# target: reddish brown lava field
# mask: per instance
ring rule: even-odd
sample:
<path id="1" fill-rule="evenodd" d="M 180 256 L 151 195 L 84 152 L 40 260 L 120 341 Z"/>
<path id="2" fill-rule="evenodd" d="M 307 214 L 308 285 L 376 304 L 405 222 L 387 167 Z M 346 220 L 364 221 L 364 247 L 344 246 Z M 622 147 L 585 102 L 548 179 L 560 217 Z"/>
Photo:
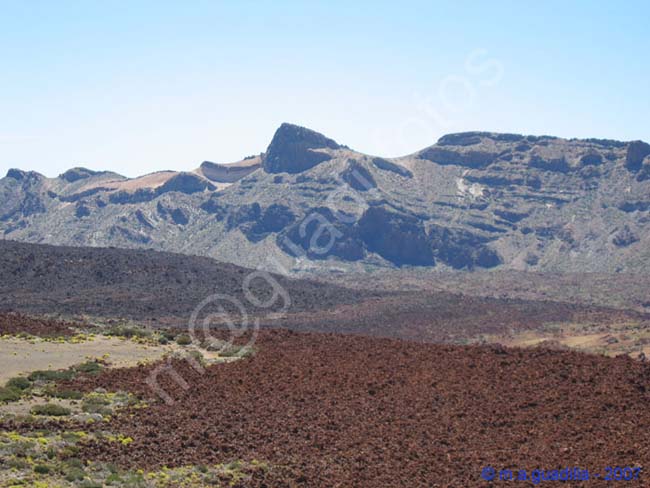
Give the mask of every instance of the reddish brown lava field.
<path id="1" fill-rule="evenodd" d="M 64 336 L 69 336 L 75 334 L 74 324 L 67 322 L 57 320 L 42 318 L 31 317 L 18 313 L 0 313 L 0 335 L 25 333 L 37 336 L 49 337 Z"/>
<path id="2" fill-rule="evenodd" d="M 258 459 L 275 467 L 245 486 L 266 487 L 298 486 L 315 487 L 472 487 L 491 486 L 479 478 L 482 466 L 490 465 L 496 468 L 551 469 L 578 466 L 603 473 L 607 466 L 647 467 L 650 463 L 650 366 L 625 357 L 609 358 L 566 351 L 469 346 L 449 346 L 350 336 L 264 331 L 258 339 L 256 356 L 235 362 L 213 366 L 200 376 L 183 361 L 175 363 L 178 371 L 192 386 L 186 391 L 168 380 L 162 383 L 177 403 L 171 406 L 161 402 L 113 417 L 111 429 L 135 439 L 128 447 L 113 443 L 87 445 L 82 453 L 86 458 L 107 460 L 123 466 L 149 468 Z M 89 389 L 101 386 L 111 390 L 127 388 L 145 397 L 151 394 L 144 382 L 152 367 L 106 371 L 97 377 L 76 379 L 76 386 Z M 650 472 L 645 472 L 638 481 L 617 482 L 637 486 L 650 486 Z M 605 482 L 591 480 L 587 486 L 606 486 Z M 584 486 L 566 482 L 563 486 Z"/>

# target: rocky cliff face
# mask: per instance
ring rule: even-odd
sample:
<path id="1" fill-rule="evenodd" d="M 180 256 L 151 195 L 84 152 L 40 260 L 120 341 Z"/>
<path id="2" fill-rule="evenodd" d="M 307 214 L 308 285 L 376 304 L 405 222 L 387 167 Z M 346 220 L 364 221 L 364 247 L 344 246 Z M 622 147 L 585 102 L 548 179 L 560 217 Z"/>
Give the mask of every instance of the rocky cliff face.
<path id="1" fill-rule="evenodd" d="M 312 130 L 290 124 L 284 123 L 276 132 L 263 158 L 263 168 L 270 173 L 299 173 L 307 170 L 322 162 L 329 160 L 331 156 L 322 150 L 331 149 L 339 149 L 340 147 L 336 142 Z"/>
<path id="2" fill-rule="evenodd" d="M 650 145 L 639 141 L 569 140 L 552 137 L 478 132 L 446 135 L 432 146 L 402 158 L 388 159 L 360 154 L 312 130 L 284 123 L 277 131 L 265 153 L 230 166 L 204 162 L 194 173 L 163 172 L 132 180 L 114 174 L 75 168 L 52 180 L 32 172 L 12 170 L 0 182 L 0 230 L 7 239 L 60 244 L 154 248 L 203 255 L 250 266 L 259 266 L 284 271 L 419 266 L 460 269 L 495 268 L 555 271 L 650 271 Z"/>

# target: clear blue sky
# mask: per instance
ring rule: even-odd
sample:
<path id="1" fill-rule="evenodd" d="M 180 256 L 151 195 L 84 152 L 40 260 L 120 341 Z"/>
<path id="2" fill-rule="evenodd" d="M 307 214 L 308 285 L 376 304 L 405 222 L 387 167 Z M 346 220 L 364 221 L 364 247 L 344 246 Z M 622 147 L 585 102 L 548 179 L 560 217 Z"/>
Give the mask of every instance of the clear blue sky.
<path id="1" fill-rule="evenodd" d="M 469 130 L 503 131 L 578 137 L 650 140 L 650 69 L 649 2 L 642 1 L 461 2 L 457 1 L 394 2 L 184 1 L 0 1 L 0 173 L 12 167 L 37 170 L 52 177 L 75 165 L 109 169 L 131 176 L 162 169 L 192 169 L 204 160 L 230 162 L 265 149 L 279 123 L 286 121 L 308 126 L 356 149 L 386 156 L 404 155 L 430 145 L 445 133 Z"/>

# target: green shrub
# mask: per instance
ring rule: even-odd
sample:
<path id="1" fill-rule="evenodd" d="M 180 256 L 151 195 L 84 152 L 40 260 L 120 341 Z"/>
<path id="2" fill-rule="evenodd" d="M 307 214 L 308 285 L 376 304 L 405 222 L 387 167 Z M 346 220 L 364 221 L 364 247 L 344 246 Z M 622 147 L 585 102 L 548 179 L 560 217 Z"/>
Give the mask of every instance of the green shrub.
<path id="1" fill-rule="evenodd" d="M 54 416 L 66 416 L 71 414 L 71 410 L 67 408 L 60 405 L 52 404 L 35 405 L 30 411 L 31 415 Z"/>
<path id="2" fill-rule="evenodd" d="M 151 336 L 151 332 L 141 327 L 134 325 L 127 325 L 121 324 L 112 326 L 105 331 L 105 335 L 116 336 L 120 337 L 133 338 L 133 337 L 146 338 Z"/>
<path id="3" fill-rule="evenodd" d="M 100 483 L 88 480 L 79 484 L 79 488 L 103 488 L 103 485 Z"/>
<path id="4" fill-rule="evenodd" d="M 48 465 L 38 464 L 34 466 L 34 472 L 38 474 L 46 474 L 50 473 L 51 469 Z"/>
<path id="5" fill-rule="evenodd" d="M 22 394 L 21 390 L 19 390 L 14 388 L 0 387 L 0 403 L 11 402 L 16 401 L 20 399 Z"/>
<path id="6" fill-rule="evenodd" d="M 83 469 L 85 465 L 83 461 L 81 459 L 77 458 L 68 458 L 65 463 L 68 469 L 76 468 L 79 469 Z M 76 435 L 75 437 L 75 441 L 77 439 Z"/>
<path id="7" fill-rule="evenodd" d="M 223 357 L 242 357 L 240 358 L 251 356 L 254 352 L 253 348 L 248 346 L 231 345 L 226 347 L 219 351 L 219 355 Z"/>
<path id="8" fill-rule="evenodd" d="M 192 342 L 192 338 L 187 334 L 182 334 L 176 337 L 176 343 L 179 345 L 183 346 L 190 345 Z"/>
<path id="9" fill-rule="evenodd" d="M 47 392 L 52 397 L 60 399 L 79 400 L 83 398 L 83 393 L 79 391 L 75 390 L 64 389 L 62 390 L 51 390 Z"/>
<path id="10" fill-rule="evenodd" d="M 88 361 L 76 366 L 74 369 L 75 371 L 94 375 L 99 373 L 103 367 L 99 362 L 95 361 Z"/>
<path id="11" fill-rule="evenodd" d="M 109 399 L 98 395 L 91 395 L 84 398 L 82 402 L 82 411 L 86 413 L 95 413 L 103 415 L 110 415 L 113 411 L 107 406 L 111 403 Z"/>
<path id="12" fill-rule="evenodd" d="M 71 370 L 39 370 L 31 373 L 28 377 L 28 381 L 50 381 L 69 380 L 75 377 L 75 372 Z"/>
<path id="13" fill-rule="evenodd" d="M 109 485 L 123 483 L 123 481 L 121 477 L 116 473 L 112 473 L 106 478 L 105 483 Z"/>
<path id="14" fill-rule="evenodd" d="M 169 341 L 174 341 L 177 335 L 177 333 L 172 331 L 173 330 L 159 330 L 159 334 L 163 337 L 167 339 Z"/>
<path id="15" fill-rule="evenodd" d="M 27 378 L 21 377 L 13 377 L 6 383 L 6 387 L 15 389 L 20 390 L 25 390 L 31 387 L 31 382 Z"/>
<path id="16" fill-rule="evenodd" d="M 28 454 L 26 450 L 22 450 L 14 453 L 17 455 L 13 456 L 7 460 L 5 462 L 6 467 L 13 469 L 20 470 L 29 469 L 30 465 L 24 458 Z M 20 455 L 22 457 L 16 457 Z"/>
<path id="17" fill-rule="evenodd" d="M 65 470 L 65 477 L 66 481 L 72 482 L 81 481 L 86 477 L 85 472 L 80 468 L 76 467 L 72 467 Z"/>

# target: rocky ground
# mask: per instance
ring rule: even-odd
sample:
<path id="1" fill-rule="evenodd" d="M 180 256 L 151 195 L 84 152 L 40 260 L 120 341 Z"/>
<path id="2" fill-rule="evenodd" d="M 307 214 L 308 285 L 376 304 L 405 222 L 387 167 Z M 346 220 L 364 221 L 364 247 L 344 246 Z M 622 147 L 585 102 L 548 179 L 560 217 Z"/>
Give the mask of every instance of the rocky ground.
<path id="1" fill-rule="evenodd" d="M 11 241 L 0 241 L 0 310 L 16 310 L 44 314 L 85 315 L 115 318 L 123 317 L 162 322 L 168 318 L 177 325 L 185 325 L 193 310 L 205 299 L 217 293 L 241 304 L 250 315 L 267 314 L 290 307 L 291 311 L 324 309 L 334 305 L 353 302 L 376 294 L 360 292 L 337 286 L 308 280 L 295 280 L 275 275 L 265 274 L 260 276 L 252 270 L 202 257 L 148 251 L 107 248 L 83 248 L 25 244 Z M 223 303 L 232 308 L 233 304 Z"/>
<path id="2" fill-rule="evenodd" d="M 0 313 L 0 331 L 7 347 L 19 340 L 27 359 L 60 342 L 76 354 L 73 361 L 50 367 L 36 361 L 0 388 L 0 456 L 0 486 L 115 487 L 272 487 L 494 486 L 512 482 L 483 480 L 485 466 L 496 468 L 497 477 L 526 470 L 524 486 L 537 484 L 532 476 L 558 476 L 562 469 L 578 467 L 591 473 L 590 486 L 607 486 L 604 476 L 633 476 L 626 485 L 647 486 L 645 469 L 650 461 L 649 365 L 636 355 L 649 348 L 649 316 L 642 310 L 597 306 L 601 285 L 576 295 L 586 299 L 544 299 L 521 281 L 520 295 L 497 296 L 481 283 L 463 289 L 480 296 L 463 295 L 424 281 L 403 281 L 389 288 L 371 278 L 350 289 L 351 275 L 336 284 L 274 277 L 291 298 L 291 306 L 250 311 L 262 330 L 237 335 L 223 327 L 189 334 L 188 318 L 206 296 L 223 293 L 251 306 L 242 284 L 253 271 L 204 258 L 149 251 L 52 247 L 3 241 L 0 257 L 0 305 L 22 313 Z M 145 364 L 111 368 L 110 355 L 86 359 L 83 347 L 92 346 L 92 334 L 100 334 L 148 354 Z M 250 286 L 258 297 L 271 298 L 273 289 L 263 281 Z M 75 320 L 46 319 L 31 315 L 45 312 Z M 570 348 L 600 353 L 585 354 Z M 584 486 L 570 480 L 567 486 Z"/>
<path id="3" fill-rule="evenodd" d="M 633 324 L 643 328 L 650 320 L 648 313 L 595 305 L 589 300 L 564 300 L 557 294 L 552 301 L 541 293 L 525 299 L 453 293 L 421 282 L 422 286 L 414 288 L 407 282 L 392 286 L 400 281 L 389 276 L 382 281 L 358 276 L 357 287 L 351 288 L 353 277 L 338 280 L 339 284 L 290 279 L 274 275 L 252 280 L 248 289 L 257 301 L 244 291 L 247 278 L 256 272 L 207 258 L 149 251 L 44 246 L 4 241 L 0 246 L 0 309 L 36 314 L 54 314 L 79 321 L 109 323 L 121 318 L 156 327 L 169 326 L 187 330 L 192 322 L 199 330 L 208 316 L 212 325 L 226 327 L 229 320 L 241 327 L 252 328 L 258 319 L 260 327 L 283 327 L 301 331 L 349 333 L 410 339 L 418 341 L 464 343 L 484 341 L 486 336 L 504 336 L 542 330 L 548 325 L 575 324 L 594 328 L 616 324 Z M 202 302 L 215 294 L 225 297 L 203 307 Z M 641 344 L 632 344 L 627 352 L 640 351 Z M 60 324 L 46 322 L 56 331 L 61 328 Z M 266 300 L 269 306 L 259 306 Z"/>
<path id="4" fill-rule="evenodd" d="M 42 337 L 51 337 L 70 336 L 76 333 L 75 327 L 79 324 L 40 317 L 29 316 L 19 313 L 0 313 L 0 336 L 6 335 L 27 334 Z"/>
<path id="5" fill-rule="evenodd" d="M 275 331 L 260 335 L 255 356 L 235 363 L 210 367 L 203 376 L 181 361 L 175 366 L 191 386 L 187 391 L 168 378 L 164 385 L 175 401 L 172 406 L 158 401 L 148 408 L 117 415 L 111 421 L 110 428 L 134 440 L 128 446 L 107 442 L 88 442 L 82 450 L 83 458 L 114 462 L 123 467 L 153 469 L 201 463 L 209 464 L 257 459 L 271 467 L 263 476 L 250 480 L 245 486 L 381 487 L 386 486 L 489 486 L 481 478 L 481 468 L 547 470 L 578 466 L 603 475 L 608 466 L 644 468 L 650 463 L 649 366 L 626 358 L 609 358 L 559 351 L 429 345 L 398 341 L 334 335 L 303 334 Z M 92 387 L 123 388 L 146 397 L 150 392 L 142 385 L 151 368 L 110 370 L 92 379 Z M 636 487 L 648 485 L 643 471 L 639 480 L 628 482 Z M 591 480 L 590 486 L 609 486 L 605 481 Z"/>

